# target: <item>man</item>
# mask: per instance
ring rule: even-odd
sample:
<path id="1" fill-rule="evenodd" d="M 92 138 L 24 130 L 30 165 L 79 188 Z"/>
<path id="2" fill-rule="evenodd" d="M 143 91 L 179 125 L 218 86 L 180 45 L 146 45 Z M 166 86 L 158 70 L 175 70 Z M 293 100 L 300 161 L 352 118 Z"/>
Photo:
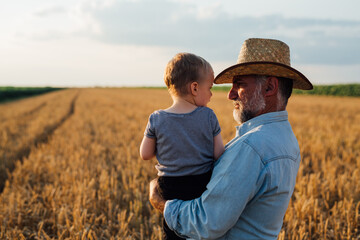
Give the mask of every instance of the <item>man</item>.
<path id="1" fill-rule="evenodd" d="M 294 189 L 296 177 L 300 161 L 300 152 L 298 143 L 289 123 L 286 108 L 287 102 L 292 92 L 292 88 L 307 89 L 312 89 L 312 85 L 305 76 L 290 66 L 290 58 L 289 47 L 281 41 L 268 39 L 248 39 L 244 43 L 240 52 L 237 64 L 226 69 L 215 78 L 215 83 L 233 83 L 227 98 L 234 101 L 234 118 L 240 124 L 236 130 L 236 136 L 226 145 L 224 153 L 215 164 L 211 179 L 207 186 L 207 190 L 199 198 L 189 201 L 174 200 L 166 201 L 160 197 L 156 189 L 156 181 L 152 181 L 150 185 L 150 201 L 154 207 L 164 212 L 165 219 L 169 227 L 182 237 L 201 239 L 276 239 L 281 229 L 283 220 L 289 201 Z"/>

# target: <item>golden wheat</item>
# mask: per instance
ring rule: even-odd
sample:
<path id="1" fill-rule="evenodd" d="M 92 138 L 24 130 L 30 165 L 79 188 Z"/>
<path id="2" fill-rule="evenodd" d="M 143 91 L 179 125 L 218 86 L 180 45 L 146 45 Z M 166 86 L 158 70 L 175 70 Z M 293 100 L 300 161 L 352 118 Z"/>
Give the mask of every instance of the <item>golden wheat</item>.
<path id="1" fill-rule="evenodd" d="M 30 151 L 30 149 L 40 142 L 47 141 L 46 136 L 54 129 L 55 129 L 69 110 L 70 103 L 77 92 L 73 90 L 55 92 L 40 96 L 7 104 L 0 105 L 0 183 L 0 190 L 2 190 L 7 174 L 6 170 L 12 170 L 16 161 L 17 160 L 28 155 Z"/>
<path id="2" fill-rule="evenodd" d="M 161 215 L 150 206 L 148 199 L 148 182 L 156 176 L 155 159 L 149 162 L 142 161 L 138 155 L 138 149 L 149 114 L 156 109 L 169 107 L 171 100 L 166 90 L 144 89 L 74 89 L 45 95 L 0 106 L 2 123 L 0 130 L 0 138 L 2 149 L 17 157 L 23 146 L 29 146 L 30 151 L 22 161 L 18 160 L 0 197 L 0 239 L 161 239 Z M 360 183 L 360 99 L 304 96 L 293 96 L 288 105 L 289 117 L 301 149 L 302 160 L 294 193 L 284 220 L 284 225 L 278 239 L 359 239 Z M 210 105 L 218 116 L 224 141 L 230 140 L 234 135 L 235 123 L 232 118 L 232 103 L 227 100 L 225 92 L 215 92 Z M 54 131 L 48 133 L 46 141 L 31 142 L 42 134 L 47 126 L 55 126 Z M 9 163 L 0 154 L 3 172 Z M 20 137 L 24 131 L 28 131 L 27 137 Z"/>

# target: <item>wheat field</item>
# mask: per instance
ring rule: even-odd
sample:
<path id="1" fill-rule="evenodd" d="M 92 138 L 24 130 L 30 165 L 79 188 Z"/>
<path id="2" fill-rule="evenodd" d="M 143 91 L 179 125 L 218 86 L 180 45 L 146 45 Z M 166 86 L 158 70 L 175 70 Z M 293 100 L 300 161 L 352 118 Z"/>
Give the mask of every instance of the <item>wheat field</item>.
<path id="1" fill-rule="evenodd" d="M 0 186 L 2 191 L 0 195 L 0 239 L 161 239 L 161 214 L 153 209 L 148 200 L 148 185 L 150 180 L 156 177 L 155 160 L 143 161 L 139 158 L 138 150 L 149 114 L 157 109 L 166 108 L 172 103 L 166 90 L 157 89 L 68 89 L 10 103 L 0 105 Z M 288 104 L 289 119 L 300 145 L 302 159 L 294 192 L 284 219 L 284 223 L 278 239 L 360 239 L 360 98 L 323 97 L 293 95 Z M 210 105 L 217 115 L 222 129 L 224 143 L 234 137 L 236 124 L 232 118 L 232 102 L 226 99 L 226 92 L 214 92 Z"/>

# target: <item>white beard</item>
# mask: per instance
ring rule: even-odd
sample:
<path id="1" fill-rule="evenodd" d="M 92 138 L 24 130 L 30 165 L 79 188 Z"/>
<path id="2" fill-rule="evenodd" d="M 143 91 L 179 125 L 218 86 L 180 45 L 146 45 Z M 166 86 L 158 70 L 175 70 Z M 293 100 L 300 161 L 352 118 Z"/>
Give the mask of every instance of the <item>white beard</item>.
<path id="1" fill-rule="evenodd" d="M 249 100 L 246 96 L 243 100 L 238 99 L 234 101 L 239 104 L 239 108 L 238 109 L 234 109 L 233 114 L 234 120 L 240 124 L 241 124 L 255 117 L 257 113 L 265 109 L 265 105 L 266 106 L 264 97 L 261 93 L 261 89 L 262 85 L 261 84 L 257 84 L 256 88 L 253 94 Z"/>

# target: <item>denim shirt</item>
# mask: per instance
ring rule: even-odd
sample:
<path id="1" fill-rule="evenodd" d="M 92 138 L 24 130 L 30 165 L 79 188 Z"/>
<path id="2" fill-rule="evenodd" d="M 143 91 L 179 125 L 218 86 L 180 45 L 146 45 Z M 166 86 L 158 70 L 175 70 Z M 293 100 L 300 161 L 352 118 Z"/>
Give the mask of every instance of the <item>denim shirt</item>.
<path id="1" fill-rule="evenodd" d="M 263 114 L 248 121 L 237 127 L 236 136 L 225 147 L 225 152 L 216 162 L 211 179 L 207 186 L 207 190 L 198 198 L 190 201 L 172 200 L 166 202 L 164 212 L 165 219 L 169 227 L 182 237 L 194 239 L 276 239 L 281 229 L 284 216 L 293 192 L 300 161 L 300 152 L 297 140 L 288 121 L 287 111 L 280 111 Z"/>

